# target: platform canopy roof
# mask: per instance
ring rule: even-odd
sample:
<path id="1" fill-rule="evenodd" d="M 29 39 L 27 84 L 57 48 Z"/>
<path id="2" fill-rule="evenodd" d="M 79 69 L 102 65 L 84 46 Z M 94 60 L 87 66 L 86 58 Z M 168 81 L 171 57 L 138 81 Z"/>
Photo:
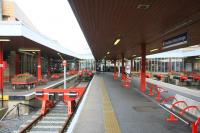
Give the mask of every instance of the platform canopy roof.
<path id="1" fill-rule="evenodd" d="M 136 57 L 141 55 L 141 44 L 145 44 L 147 54 L 153 54 L 199 44 L 200 42 L 200 0 L 68 0 L 73 11 L 82 29 L 94 56 L 97 59 L 101 59 L 105 57 L 108 59 L 120 59 L 124 53 L 124 58 L 131 58 Z M 175 45 L 173 47 L 163 48 L 163 43 L 172 39 L 176 39 L 180 35 L 186 34 L 186 42 Z M 117 45 L 114 45 L 117 39 L 121 39 Z"/>
<path id="2" fill-rule="evenodd" d="M 0 43 L 3 44 L 4 48 L 4 51 L 10 51 L 31 50 L 41 50 L 42 56 L 47 57 L 47 56 L 51 58 L 57 59 L 61 59 L 61 58 L 58 54 L 58 53 L 65 59 L 77 59 L 80 57 L 78 56 L 77 56 L 72 52 L 63 47 L 56 41 L 54 41 L 46 37 L 38 32 L 32 30 L 25 25 L 20 21 L 1 21 L 0 24 Z M 10 41 L 3 41 L 4 39 L 8 40 Z"/>
<path id="3" fill-rule="evenodd" d="M 146 58 L 168 58 L 172 57 L 179 58 L 191 57 L 200 56 L 200 46 L 196 46 L 194 47 L 190 47 L 178 49 L 166 52 L 159 53 L 146 56 L 148 57 Z"/>

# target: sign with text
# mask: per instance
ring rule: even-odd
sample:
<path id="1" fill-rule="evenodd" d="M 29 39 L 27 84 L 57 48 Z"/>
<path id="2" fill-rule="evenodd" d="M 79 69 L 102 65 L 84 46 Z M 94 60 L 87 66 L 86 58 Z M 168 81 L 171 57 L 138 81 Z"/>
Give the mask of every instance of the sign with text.
<path id="1" fill-rule="evenodd" d="M 163 41 L 163 48 L 165 48 L 163 49 L 172 47 L 182 45 L 187 43 L 187 32 L 180 34 L 176 36 Z"/>

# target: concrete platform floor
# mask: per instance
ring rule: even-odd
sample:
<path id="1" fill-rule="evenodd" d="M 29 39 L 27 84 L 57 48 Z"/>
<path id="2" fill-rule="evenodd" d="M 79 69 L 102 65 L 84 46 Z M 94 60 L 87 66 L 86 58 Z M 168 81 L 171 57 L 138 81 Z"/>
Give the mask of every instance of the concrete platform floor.
<path id="1" fill-rule="evenodd" d="M 91 83 L 90 90 L 87 97 L 84 105 L 74 129 L 72 133 L 101 133 L 106 132 L 106 127 L 108 123 L 105 122 L 106 119 L 104 113 L 105 106 L 102 101 L 103 101 L 103 94 L 101 88 L 102 86 L 98 80 L 102 78 L 109 95 L 108 95 L 110 99 L 114 113 L 119 124 L 120 129 L 122 133 L 190 133 L 192 129 L 180 121 L 175 123 L 168 123 L 165 119 L 170 115 L 166 112 L 155 103 L 145 97 L 139 92 L 137 88 L 132 87 L 131 89 L 127 89 L 123 88 L 120 80 L 114 80 L 112 74 L 104 73 L 103 74 L 95 75 L 93 80 Z M 112 126 L 114 125 L 109 125 Z"/>

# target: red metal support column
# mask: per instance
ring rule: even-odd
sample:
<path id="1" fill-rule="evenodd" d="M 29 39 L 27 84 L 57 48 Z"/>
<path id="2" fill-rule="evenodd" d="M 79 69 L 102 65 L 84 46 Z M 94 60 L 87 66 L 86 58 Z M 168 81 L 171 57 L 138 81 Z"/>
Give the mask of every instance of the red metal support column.
<path id="1" fill-rule="evenodd" d="M 38 81 L 42 79 L 42 75 L 41 64 L 41 52 L 39 50 L 38 55 L 38 61 L 37 59 L 38 63 L 38 67 L 37 65 L 38 69 L 38 76 L 37 74 L 38 78 Z"/>
<path id="2" fill-rule="evenodd" d="M 141 91 L 144 92 L 146 91 L 146 46 L 143 42 L 143 44 L 141 44 L 141 55 L 142 59 L 140 60 L 142 60 L 141 65 L 141 82 L 140 83 Z"/>
<path id="3" fill-rule="evenodd" d="M 124 74 L 125 70 L 124 63 L 124 54 L 122 54 L 122 69 L 121 73 Z"/>

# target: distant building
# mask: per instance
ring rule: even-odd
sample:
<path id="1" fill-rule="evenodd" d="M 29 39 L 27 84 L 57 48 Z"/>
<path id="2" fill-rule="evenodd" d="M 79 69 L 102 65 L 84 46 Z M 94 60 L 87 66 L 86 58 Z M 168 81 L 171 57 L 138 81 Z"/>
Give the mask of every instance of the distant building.
<path id="1" fill-rule="evenodd" d="M 0 16 L 1 20 L 6 21 L 20 21 L 25 25 L 29 27 L 31 29 L 38 32 L 38 30 L 36 28 L 31 22 L 28 18 L 17 5 L 13 0 L 0 0 L 0 5 L 1 3 L 0 8 L 2 9 L 0 13 L 1 17 Z"/>

